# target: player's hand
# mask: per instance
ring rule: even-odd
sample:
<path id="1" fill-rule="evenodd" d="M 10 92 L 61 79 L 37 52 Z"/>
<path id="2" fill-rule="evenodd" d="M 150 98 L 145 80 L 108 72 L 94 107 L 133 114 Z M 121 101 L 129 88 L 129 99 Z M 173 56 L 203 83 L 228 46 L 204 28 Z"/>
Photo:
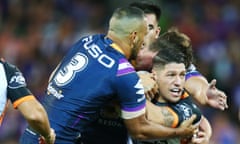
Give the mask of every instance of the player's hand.
<path id="1" fill-rule="evenodd" d="M 156 82 L 153 78 L 153 77 L 152 73 L 151 73 L 144 71 L 140 71 L 138 72 L 137 72 L 141 80 L 142 84 L 144 88 L 144 92 L 147 99 L 151 101 L 155 96 L 158 92 L 158 86 Z"/>
<path id="2" fill-rule="evenodd" d="M 197 132 L 194 136 L 193 136 L 191 140 L 191 144 L 209 144 L 210 139 L 208 138 L 210 137 L 207 137 L 206 133 L 202 131 Z"/>
<path id="3" fill-rule="evenodd" d="M 207 101 L 208 105 L 214 108 L 221 109 L 219 110 L 223 110 L 227 108 L 228 108 L 227 102 L 227 98 L 226 94 L 222 91 L 216 88 L 216 81 L 214 78 L 214 81 L 213 79 L 209 85 L 207 92 L 208 101 L 207 99 Z"/>
<path id="4" fill-rule="evenodd" d="M 196 115 L 192 115 L 190 118 L 182 122 L 179 128 L 181 132 L 180 135 L 182 137 L 188 138 L 191 137 L 198 132 L 199 124 L 200 123 L 196 124 L 193 124 L 194 120 L 196 119 Z"/>
<path id="5" fill-rule="evenodd" d="M 50 134 L 46 137 L 41 136 L 39 139 L 39 144 L 54 144 L 56 135 L 54 130 L 51 128 Z"/>

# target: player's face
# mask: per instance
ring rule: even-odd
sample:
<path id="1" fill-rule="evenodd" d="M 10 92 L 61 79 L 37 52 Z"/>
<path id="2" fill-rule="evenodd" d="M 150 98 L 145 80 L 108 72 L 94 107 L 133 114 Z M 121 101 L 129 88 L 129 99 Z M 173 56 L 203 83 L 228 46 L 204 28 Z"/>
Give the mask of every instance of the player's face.
<path id="1" fill-rule="evenodd" d="M 153 58 L 156 54 L 156 52 L 150 51 L 149 48 L 150 44 L 159 37 L 160 30 L 160 26 L 159 28 L 158 23 L 155 15 L 153 14 L 146 14 L 147 23 L 148 27 L 148 32 L 144 39 L 144 44 L 142 45 L 137 57 L 136 62 L 136 69 L 139 70 L 147 70 L 147 71 L 151 70 L 152 66 L 152 60 Z"/>
<path id="2" fill-rule="evenodd" d="M 137 56 L 136 63 L 136 70 L 140 70 L 151 71 L 152 67 L 152 63 L 153 57 L 158 53 L 156 52 L 150 51 L 147 45 L 146 46 L 146 42 L 139 51 Z"/>
<path id="3" fill-rule="evenodd" d="M 158 26 L 158 22 L 155 15 L 153 14 L 146 14 L 147 23 L 148 27 L 148 32 L 145 38 L 146 40 L 147 38 L 147 41 L 151 43 L 156 40 L 159 36 L 160 31 L 160 27 Z"/>
<path id="4" fill-rule="evenodd" d="M 179 64 L 175 63 L 169 63 L 171 64 L 167 64 L 162 68 L 154 68 L 155 78 L 159 87 L 160 96 L 160 100 L 163 102 L 176 102 L 180 100 L 184 86 L 185 80 L 185 72 L 186 74 L 185 66 L 183 63 Z"/>

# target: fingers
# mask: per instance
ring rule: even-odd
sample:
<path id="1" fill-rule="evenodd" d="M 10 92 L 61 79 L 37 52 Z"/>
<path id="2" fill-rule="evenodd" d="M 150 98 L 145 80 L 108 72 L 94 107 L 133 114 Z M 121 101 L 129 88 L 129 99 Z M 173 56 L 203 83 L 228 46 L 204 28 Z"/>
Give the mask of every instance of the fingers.
<path id="1" fill-rule="evenodd" d="M 200 131 L 197 133 L 197 137 L 206 137 L 206 133 L 202 131 Z"/>
<path id="2" fill-rule="evenodd" d="M 148 93 L 145 93 L 146 99 L 150 101 L 152 100 L 152 95 Z"/>
<path id="3" fill-rule="evenodd" d="M 153 74 L 147 72 L 141 71 L 139 72 L 138 73 L 139 77 L 141 78 L 141 82 L 144 88 L 144 92 L 147 99 L 149 100 L 153 99 L 158 92 L 158 86 L 156 82 L 153 78 Z"/>
<path id="4" fill-rule="evenodd" d="M 219 105 L 224 108 L 223 109 L 223 110 L 228 108 L 227 101 L 227 97 L 225 93 L 219 90 L 218 91 L 219 95 L 218 93 L 219 97 L 218 100 L 219 98 L 218 102 L 219 100 Z"/>
<path id="5" fill-rule="evenodd" d="M 189 119 L 190 124 L 193 124 L 193 122 L 197 117 L 195 113 L 194 115 L 192 115 Z"/>
<path id="6" fill-rule="evenodd" d="M 205 139 L 204 137 L 195 137 L 197 138 L 192 138 L 191 142 L 194 144 L 203 144 L 201 143 L 206 140 Z"/>
<path id="7" fill-rule="evenodd" d="M 145 95 L 147 99 L 151 101 L 155 96 L 156 95 L 156 91 L 153 87 L 152 89 L 147 90 L 149 91 L 143 90 L 145 91 Z"/>
<path id="8" fill-rule="evenodd" d="M 206 136 L 206 133 L 201 131 L 200 130 L 197 134 L 196 132 L 196 136 L 192 137 L 191 143 L 192 142 L 194 144 L 201 144 L 209 140 L 208 139 Z"/>
<path id="9" fill-rule="evenodd" d="M 208 99 L 208 104 L 213 107 L 216 108 L 221 109 L 219 110 L 224 110 L 228 108 L 227 102 L 227 98 L 226 94 L 222 91 L 216 88 L 212 88 L 208 90 L 208 95 L 207 93 Z"/>
<path id="10" fill-rule="evenodd" d="M 227 99 L 227 97 L 225 93 L 223 91 L 219 90 L 218 91 L 218 95 L 220 98 Z"/>
<path id="11" fill-rule="evenodd" d="M 145 93 L 146 99 L 148 99 L 150 101 L 154 99 L 157 94 L 158 93 L 151 92 L 153 91 L 149 91 Z"/>
<path id="12" fill-rule="evenodd" d="M 220 98 L 218 101 L 218 102 L 220 106 L 223 110 L 226 108 L 228 108 L 228 106 L 226 102 L 226 99 L 224 99 Z"/>
<path id="13" fill-rule="evenodd" d="M 195 119 L 196 119 L 196 115 L 192 115 L 194 116 L 190 116 L 192 117 L 182 122 L 179 128 L 181 129 L 182 133 L 181 133 L 183 138 L 187 138 L 191 137 L 199 131 L 199 123 L 197 124 L 192 125 L 194 124 L 192 124 Z"/>
<path id="14" fill-rule="evenodd" d="M 45 138 L 41 136 L 39 139 L 39 144 L 54 144 L 56 135 L 54 129 L 51 128 L 50 133 L 50 135 L 46 137 Z"/>
<path id="15" fill-rule="evenodd" d="M 56 136 L 54 129 L 51 128 L 51 137 L 49 141 L 49 144 L 54 144 Z"/>
<path id="16" fill-rule="evenodd" d="M 41 144 L 45 144 L 45 141 L 43 137 L 42 136 L 38 138 L 38 143 Z"/>
<path id="17" fill-rule="evenodd" d="M 196 119 L 196 115 L 195 114 L 193 115 L 188 119 L 184 121 L 181 123 L 181 127 L 188 127 L 192 125 L 194 120 Z"/>
<path id="18" fill-rule="evenodd" d="M 214 88 L 216 85 L 216 79 L 214 79 L 210 82 L 209 86 L 210 88 Z"/>

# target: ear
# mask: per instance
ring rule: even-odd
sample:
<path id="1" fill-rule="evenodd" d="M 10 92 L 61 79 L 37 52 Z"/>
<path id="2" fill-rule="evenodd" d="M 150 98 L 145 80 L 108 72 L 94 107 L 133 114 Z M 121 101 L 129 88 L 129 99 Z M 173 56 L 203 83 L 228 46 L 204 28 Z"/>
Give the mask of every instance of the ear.
<path id="1" fill-rule="evenodd" d="M 160 34 L 161 30 L 161 27 L 158 27 L 157 31 L 156 29 L 156 37 L 154 38 L 158 38 Z"/>
<path id="2" fill-rule="evenodd" d="M 137 36 L 137 32 L 135 31 L 133 32 L 131 32 L 130 35 L 130 40 L 133 42 L 135 42 L 135 40 Z"/>
<path id="3" fill-rule="evenodd" d="M 155 81 L 157 78 L 157 74 L 155 70 L 153 68 L 152 71 L 152 77 Z"/>

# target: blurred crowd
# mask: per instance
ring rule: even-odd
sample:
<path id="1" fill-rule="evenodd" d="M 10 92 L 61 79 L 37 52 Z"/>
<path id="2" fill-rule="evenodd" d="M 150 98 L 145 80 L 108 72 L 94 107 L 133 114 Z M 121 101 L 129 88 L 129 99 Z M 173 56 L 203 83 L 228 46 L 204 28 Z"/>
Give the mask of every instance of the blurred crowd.
<path id="1" fill-rule="evenodd" d="M 82 36 L 95 33 L 105 33 L 108 25 L 108 20 L 113 10 L 117 7 L 126 5 L 135 0 L 123 0 L 119 1 L 103 0 L 0 0 L 0 57 L 3 57 L 10 62 L 17 65 L 27 79 L 28 86 L 37 97 L 40 100 L 45 91 L 50 74 L 72 44 Z M 202 107 L 203 112 L 210 121 L 213 128 L 213 135 L 212 140 L 217 144 L 240 144 L 240 41 L 240 1 L 238 0 L 153 0 L 158 3 L 162 10 L 162 16 L 159 24 L 162 28 L 162 32 L 166 31 L 169 27 L 174 26 L 191 37 L 195 58 L 195 62 L 199 70 L 210 82 L 214 77 L 217 81 L 217 87 L 227 93 L 229 107 L 226 111 L 215 110 L 211 108 Z M 20 134 L 25 127 L 26 123 L 20 114 L 10 106 L 2 127 L 0 127 L 0 144 L 16 144 Z"/>

